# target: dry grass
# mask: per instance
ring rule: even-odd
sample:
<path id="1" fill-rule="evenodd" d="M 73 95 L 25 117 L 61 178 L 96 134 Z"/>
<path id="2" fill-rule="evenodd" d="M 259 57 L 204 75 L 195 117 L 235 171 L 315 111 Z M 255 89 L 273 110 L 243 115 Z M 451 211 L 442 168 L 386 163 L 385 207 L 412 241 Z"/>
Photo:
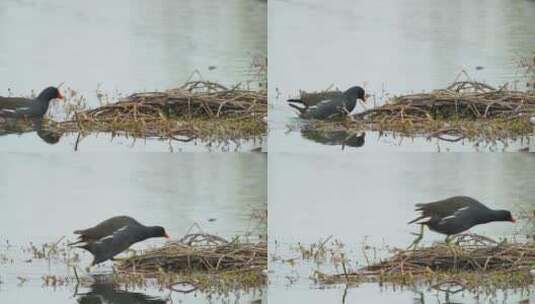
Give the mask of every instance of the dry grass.
<path id="1" fill-rule="evenodd" d="M 526 80 L 526 86 L 531 90 L 535 91 L 535 52 L 533 52 L 531 56 L 528 56 L 520 58 L 518 62 L 518 66 L 522 71 Z"/>
<path id="2" fill-rule="evenodd" d="M 191 81 L 177 88 L 162 92 L 155 92 L 137 93 L 122 99 L 115 103 L 106 104 L 94 109 L 73 111 L 70 119 L 57 124 L 53 124 L 52 128 L 58 133 L 73 132 L 89 133 L 94 132 L 109 132 L 115 134 L 122 134 L 140 138 L 153 137 L 167 138 L 185 141 L 200 139 L 207 141 L 242 139 L 251 139 L 265 134 L 267 126 L 265 120 L 267 113 L 267 96 L 265 90 L 257 91 L 246 90 L 238 88 L 228 88 L 216 83 L 205 81 Z"/>
<path id="3" fill-rule="evenodd" d="M 122 260 L 118 266 L 120 270 L 150 273 L 163 271 L 168 272 L 176 272 L 200 270 L 207 271 L 240 270 L 257 270 L 261 272 L 266 269 L 267 263 L 267 247 L 266 243 L 244 243 L 237 240 L 230 242 L 216 236 L 205 234 L 189 234 L 181 240 L 176 242 L 171 242 L 160 248 L 150 250 L 138 255 Z"/>
<path id="4" fill-rule="evenodd" d="M 465 288 L 469 289 L 498 287 L 503 288 L 527 287 L 533 282 L 529 271 L 535 267 L 535 243 L 497 243 L 489 239 L 475 235 L 462 235 L 457 238 L 458 244 L 454 245 L 439 244 L 414 250 L 398 250 L 389 258 L 380 262 L 371 264 L 356 271 L 351 271 L 343 264 L 343 273 L 332 274 L 316 273 L 316 279 L 323 284 L 330 284 L 372 282 L 385 282 L 403 285 L 413 285 L 417 283 L 426 282 L 433 285 L 440 285 L 444 282 L 455 282 Z"/>
<path id="5" fill-rule="evenodd" d="M 429 93 L 411 94 L 394 97 L 385 104 L 353 115 L 352 120 L 338 121 L 315 121 L 305 127 L 312 130 L 318 130 L 326 132 L 339 131 L 346 131 L 354 134 L 367 130 L 398 133 L 407 136 L 424 136 L 454 142 L 465 139 L 490 142 L 498 140 L 519 138 L 529 135 L 534 131 L 528 119 L 535 114 L 535 92 L 512 91 L 504 87 L 497 89 L 482 83 L 471 81 L 456 82 L 444 89 L 433 91 Z"/>
<path id="6" fill-rule="evenodd" d="M 176 285 L 176 278 L 183 280 L 187 278 L 188 284 L 200 288 L 213 288 L 222 284 L 239 288 L 247 288 L 264 286 L 266 282 L 265 272 L 267 268 L 267 244 L 263 242 L 257 243 L 241 242 L 237 239 L 230 242 L 219 237 L 202 233 L 188 234 L 179 241 L 169 243 L 160 248 L 148 250 L 142 253 L 119 261 L 117 265 L 120 276 L 126 278 L 139 276 L 143 278 L 152 277 L 160 279 L 171 277 L 173 282 L 167 279 L 167 285 Z"/>

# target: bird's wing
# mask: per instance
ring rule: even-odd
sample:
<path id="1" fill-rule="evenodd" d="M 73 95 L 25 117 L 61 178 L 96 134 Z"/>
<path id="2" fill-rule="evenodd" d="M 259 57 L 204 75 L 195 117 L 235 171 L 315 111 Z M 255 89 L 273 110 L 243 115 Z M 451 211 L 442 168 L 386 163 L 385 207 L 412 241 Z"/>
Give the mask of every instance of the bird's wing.
<path id="1" fill-rule="evenodd" d="M 469 207 L 479 207 L 487 208 L 477 201 L 471 198 L 467 197 L 460 197 L 454 197 L 443 200 L 432 202 L 430 203 L 416 204 L 416 210 L 421 211 L 424 216 L 440 217 L 442 218 L 450 216 L 454 214 L 458 210 L 462 208 Z"/>
<path id="2" fill-rule="evenodd" d="M 142 225 L 134 219 L 130 217 L 126 216 L 117 216 L 108 219 L 100 223 L 93 227 L 87 229 L 74 231 L 73 233 L 81 235 L 81 239 L 87 239 L 98 240 L 103 238 L 112 234 L 119 229 L 127 225 Z"/>
<path id="3" fill-rule="evenodd" d="M 136 230 L 137 232 L 138 227 L 131 225 L 127 225 L 120 228 L 111 234 L 96 241 L 92 242 L 80 247 L 90 251 L 93 255 L 98 256 L 104 260 L 110 259 L 116 255 L 129 248 L 135 241 L 134 237 Z"/>
<path id="4" fill-rule="evenodd" d="M 459 209 L 458 209 L 452 214 L 448 216 L 442 218 L 439 222 L 440 225 L 447 224 L 447 223 L 456 219 L 464 217 L 471 208 L 472 207 L 463 207 Z"/>
<path id="5" fill-rule="evenodd" d="M 11 109 L 13 108 L 8 108 L 0 109 L 0 115 L 2 115 L 8 117 L 17 117 L 28 116 L 30 113 L 31 115 L 30 108 L 28 107 L 18 107 L 20 108 Z"/>
<path id="6" fill-rule="evenodd" d="M 15 109 L 19 107 L 30 107 L 30 105 L 35 102 L 34 101 L 30 99 L 25 98 L 13 97 L 1 97 L 0 100 L 0 109 Z"/>
<path id="7" fill-rule="evenodd" d="M 308 108 L 306 112 L 310 114 L 309 116 L 313 118 L 322 119 L 326 119 L 331 117 L 331 116 L 340 114 L 340 108 L 343 104 L 337 100 L 325 99 L 327 100 L 323 100 L 315 105 Z"/>

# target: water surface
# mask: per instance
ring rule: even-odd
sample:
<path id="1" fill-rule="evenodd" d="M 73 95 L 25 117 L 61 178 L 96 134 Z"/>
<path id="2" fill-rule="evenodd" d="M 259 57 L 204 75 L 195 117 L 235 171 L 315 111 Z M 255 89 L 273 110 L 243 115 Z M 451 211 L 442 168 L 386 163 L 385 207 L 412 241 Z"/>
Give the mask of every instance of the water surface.
<path id="1" fill-rule="evenodd" d="M 370 105 L 380 105 L 391 95 L 425 91 L 446 87 L 464 70 L 475 80 L 484 81 L 496 86 L 508 82 L 522 87 L 523 82 L 515 83 L 520 77 L 515 61 L 521 56 L 531 54 L 535 47 L 535 2 L 524 0 L 503 1 L 495 0 L 487 1 L 483 7 L 479 1 L 424 1 L 420 0 L 340 1 L 333 3 L 323 1 L 275 0 L 270 2 L 269 15 L 270 24 L 269 29 L 269 70 L 270 102 L 273 107 L 270 113 L 270 150 L 275 151 L 294 151 L 302 149 L 328 151 L 338 150 L 340 146 L 330 146 L 300 137 L 298 130 L 289 132 L 287 126 L 299 124 L 295 114 L 285 101 L 289 96 L 298 96 L 299 90 L 312 91 L 324 90 L 333 85 L 342 90 L 354 85 L 364 86 L 367 92 L 372 95 Z M 352 151 L 402 150 L 421 151 L 437 150 L 435 141 L 416 140 L 414 145 L 410 140 L 399 146 L 392 137 L 382 141 L 370 140 L 361 148 Z M 441 143 L 442 150 L 475 150 L 479 148 L 467 143 L 452 144 Z M 499 150 L 515 151 L 527 145 L 517 142 Z M 363 111 L 360 106 L 354 111 Z"/>

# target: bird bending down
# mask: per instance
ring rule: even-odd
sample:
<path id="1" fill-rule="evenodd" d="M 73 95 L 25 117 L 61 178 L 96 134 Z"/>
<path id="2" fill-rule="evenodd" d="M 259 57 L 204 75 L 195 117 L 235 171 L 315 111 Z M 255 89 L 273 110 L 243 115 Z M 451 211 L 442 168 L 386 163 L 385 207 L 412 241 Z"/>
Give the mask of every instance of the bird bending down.
<path id="1" fill-rule="evenodd" d="M 418 236 L 409 247 L 410 248 L 417 245 L 423 237 L 423 226 L 426 225 L 430 230 L 447 235 L 445 243 L 449 243 L 450 236 L 463 232 L 474 226 L 491 222 L 500 221 L 506 221 L 516 223 L 509 210 L 494 210 L 487 207 L 480 202 L 472 198 L 465 196 L 455 196 L 443 200 L 427 203 L 416 204 L 416 211 L 421 212 L 420 216 L 409 222 L 409 224 L 416 223 L 421 225 L 421 230 Z"/>
<path id="2" fill-rule="evenodd" d="M 134 219 L 127 216 L 116 216 L 102 222 L 93 227 L 87 229 L 74 231 L 79 237 L 77 241 L 68 245 L 88 250 L 94 257 L 91 266 L 101 263 L 110 259 L 127 249 L 134 244 L 150 238 L 159 237 L 169 238 L 164 228 L 160 226 L 144 226 Z"/>
<path id="3" fill-rule="evenodd" d="M 314 119 L 325 120 L 340 117 L 344 117 L 351 113 L 355 107 L 358 99 L 359 99 L 366 103 L 366 97 L 364 89 L 358 86 L 355 86 L 348 89 L 344 92 L 334 92 L 329 95 L 327 99 L 325 99 L 314 105 L 310 105 L 300 99 L 290 99 L 287 101 L 290 106 L 298 110 L 300 114 L 300 117 L 307 119 Z M 295 105 L 300 104 L 304 106 L 302 107 Z"/>
<path id="4" fill-rule="evenodd" d="M 18 97 L 0 97 L 0 116 L 12 118 L 42 118 L 48 110 L 49 104 L 52 99 L 62 99 L 64 98 L 57 87 L 48 87 L 41 92 L 35 99 L 31 99 Z"/>

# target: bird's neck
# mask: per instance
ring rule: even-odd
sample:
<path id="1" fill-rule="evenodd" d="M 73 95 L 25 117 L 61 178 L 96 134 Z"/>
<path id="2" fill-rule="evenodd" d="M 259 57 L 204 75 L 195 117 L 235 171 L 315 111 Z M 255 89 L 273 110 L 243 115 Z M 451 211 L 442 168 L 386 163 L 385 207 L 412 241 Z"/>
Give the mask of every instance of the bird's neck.
<path id="1" fill-rule="evenodd" d="M 499 211 L 490 209 L 487 214 L 483 215 L 480 216 L 479 221 L 481 224 L 497 221 L 504 221 L 503 217 Z"/>
<path id="2" fill-rule="evenodd" d="M 36 101 L 37 99 L 39 105 L 41 105 L 41 106 L 45 112 L 48 108 L 51 100 L 51 98 L 43 97 L 41 95 L 36 98 Z"/>

